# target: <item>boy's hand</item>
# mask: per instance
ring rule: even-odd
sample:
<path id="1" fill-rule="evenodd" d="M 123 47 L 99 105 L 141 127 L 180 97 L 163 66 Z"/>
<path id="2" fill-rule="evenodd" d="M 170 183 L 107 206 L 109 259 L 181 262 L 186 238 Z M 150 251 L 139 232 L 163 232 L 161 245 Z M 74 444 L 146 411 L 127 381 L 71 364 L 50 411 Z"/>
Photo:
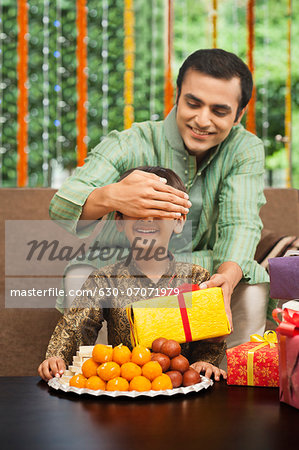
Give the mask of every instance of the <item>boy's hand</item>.
<path id="1" fill-rule="evenodd" d="M 203 373 L 204 376 L 211 379 L 211 375 L 215 375 L 214 376 L 215 381 L 219 381 L 221 376 L 225 379 L 227 378 L 227 373 L 223 370 L 209 363 L 202 361 L 197 361 L 190 366 L 194 369 L 199 373 Z"/>
<path id="2" fill-rule="evenodd" d="M 58 377 L 62 376 L 62 375 L 66 369 L 66 367 L 65 363 L 62 358 L 58 357 L 52 357 L 43 361 L 40 365 L 38 369 L 38 373 L 43 380 L 47 381 L 53 378 L 54 377 Z"/>

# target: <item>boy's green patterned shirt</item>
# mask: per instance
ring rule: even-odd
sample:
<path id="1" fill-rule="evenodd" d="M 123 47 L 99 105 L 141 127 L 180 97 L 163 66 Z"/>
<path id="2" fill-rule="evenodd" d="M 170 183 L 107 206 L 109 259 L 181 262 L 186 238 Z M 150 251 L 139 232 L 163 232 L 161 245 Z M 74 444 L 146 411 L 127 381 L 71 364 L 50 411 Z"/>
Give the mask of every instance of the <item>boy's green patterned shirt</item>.
<path id="1" fill-rule="evenodd" d="M 220 145 L 210 150 L 197 169 L 196 157 L 189 155 L 177 128 L 174 108 L 164 121 L 136 123 L 129 129 L 121 132 L 113 131 L 98 145 L 89 154 L 84 165 L 76 169 L 73 175 L 67 179 L 52 200 L 50 207 L 50 215 L 53 220 L 66 221 L 61 225 L 76 234 L 77 223 L 86 199 L 94 189 L 117 181 L 122 173 L 131 168 L 144 165 L 169 167 L 180 176 L 187 188 L 192 204 L 187 220 L 192 220 L 192 261 L 190 253 L 176 255 L 177 260 L 188 261 L 204 266 L 211 274 L 216 271 L 220 264 L 226 261 L 236 262 L 242 269 L 244 278 L 248 283 L 253 284 L 269 281 L 267 273 L 254 259 L 256 246 L 259 241 L 262 224 L 259 215 L 260 208 L 265 202 L 263 191 L 264 167 L 264 151 L 262 141 L 239 125 L 233 127 L 229 135 Z M 102 229 L 98 241 L 108 245 L 124 245 L 124 238 L 115 229 L 115 233 L 111 233 L 111 226 Z M 77 235 L 83 237 L 90 233 L 92 226 Z M 92 264 L 98 268 L 104 263 L 97 261 Z M 113 218 L 113 212 L 108 217 Z"/>

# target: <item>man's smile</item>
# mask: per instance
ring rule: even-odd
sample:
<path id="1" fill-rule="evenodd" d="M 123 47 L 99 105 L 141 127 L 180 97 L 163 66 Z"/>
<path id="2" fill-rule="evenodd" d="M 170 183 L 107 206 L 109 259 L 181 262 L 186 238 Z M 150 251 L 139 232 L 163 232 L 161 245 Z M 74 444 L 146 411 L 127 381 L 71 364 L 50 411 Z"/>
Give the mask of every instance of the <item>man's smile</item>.
<path id="1" fill-rule="evenodd" d="M 194 133 L 197 135 L 201 136 L 205 136 L 215 134 L 214 132 L 209 131 L 205 130 L 201 130 L 197 128 L 190 126 L 189 127 L 192 131 Z"/>

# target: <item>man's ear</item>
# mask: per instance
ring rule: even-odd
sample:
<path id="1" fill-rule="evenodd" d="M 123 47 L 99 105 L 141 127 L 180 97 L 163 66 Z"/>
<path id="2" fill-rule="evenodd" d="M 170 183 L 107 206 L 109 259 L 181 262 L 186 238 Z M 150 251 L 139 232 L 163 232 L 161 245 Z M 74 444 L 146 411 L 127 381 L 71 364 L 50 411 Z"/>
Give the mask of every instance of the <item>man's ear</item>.
<path id="1" fill-rule="evenodd" d="M 173 232 L 176 234 L 177 234 L 181 233 L 184 227 L 186 219 L 186 215 L 182 215 L 180 218 L 176 219 L 175 218 L 175 223 Z"/>
<path id="2" fill-rule="evenodd" d="M 234 122 L 234 125 L 238 125 L 241 121 L 244 115 L 248 108 L 248 105 L 242 109 L 238 117 Z"/>
<path id="3" fill-rule="evenodd" d="M 115 212 L 114 218 L 116 223 L 116 227 L 119 232 L 122 232 L 124 230 L 123 217 L 117 212 Z"/>

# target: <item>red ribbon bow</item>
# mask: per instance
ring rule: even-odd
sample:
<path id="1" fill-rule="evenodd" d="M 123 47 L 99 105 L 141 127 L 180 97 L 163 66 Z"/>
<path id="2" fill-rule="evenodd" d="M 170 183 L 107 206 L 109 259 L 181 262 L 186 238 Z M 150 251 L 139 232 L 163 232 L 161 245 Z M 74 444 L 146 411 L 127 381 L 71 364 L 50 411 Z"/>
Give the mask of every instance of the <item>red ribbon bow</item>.
<path id="1" fill-rule="evenodd" d="M 273 310 L 272 315 L 275 320 L 279 325 L 277 329 L 277 331 L 281 334 L 292 337 L 292 336 L 299 335 L 299 313 L 291 309 L 286 308 L 283 310 L 279 308 Z M 283 321 L 282 321 L 278 318 L 278 314 L 282 313 L 282 317 Z"/>

